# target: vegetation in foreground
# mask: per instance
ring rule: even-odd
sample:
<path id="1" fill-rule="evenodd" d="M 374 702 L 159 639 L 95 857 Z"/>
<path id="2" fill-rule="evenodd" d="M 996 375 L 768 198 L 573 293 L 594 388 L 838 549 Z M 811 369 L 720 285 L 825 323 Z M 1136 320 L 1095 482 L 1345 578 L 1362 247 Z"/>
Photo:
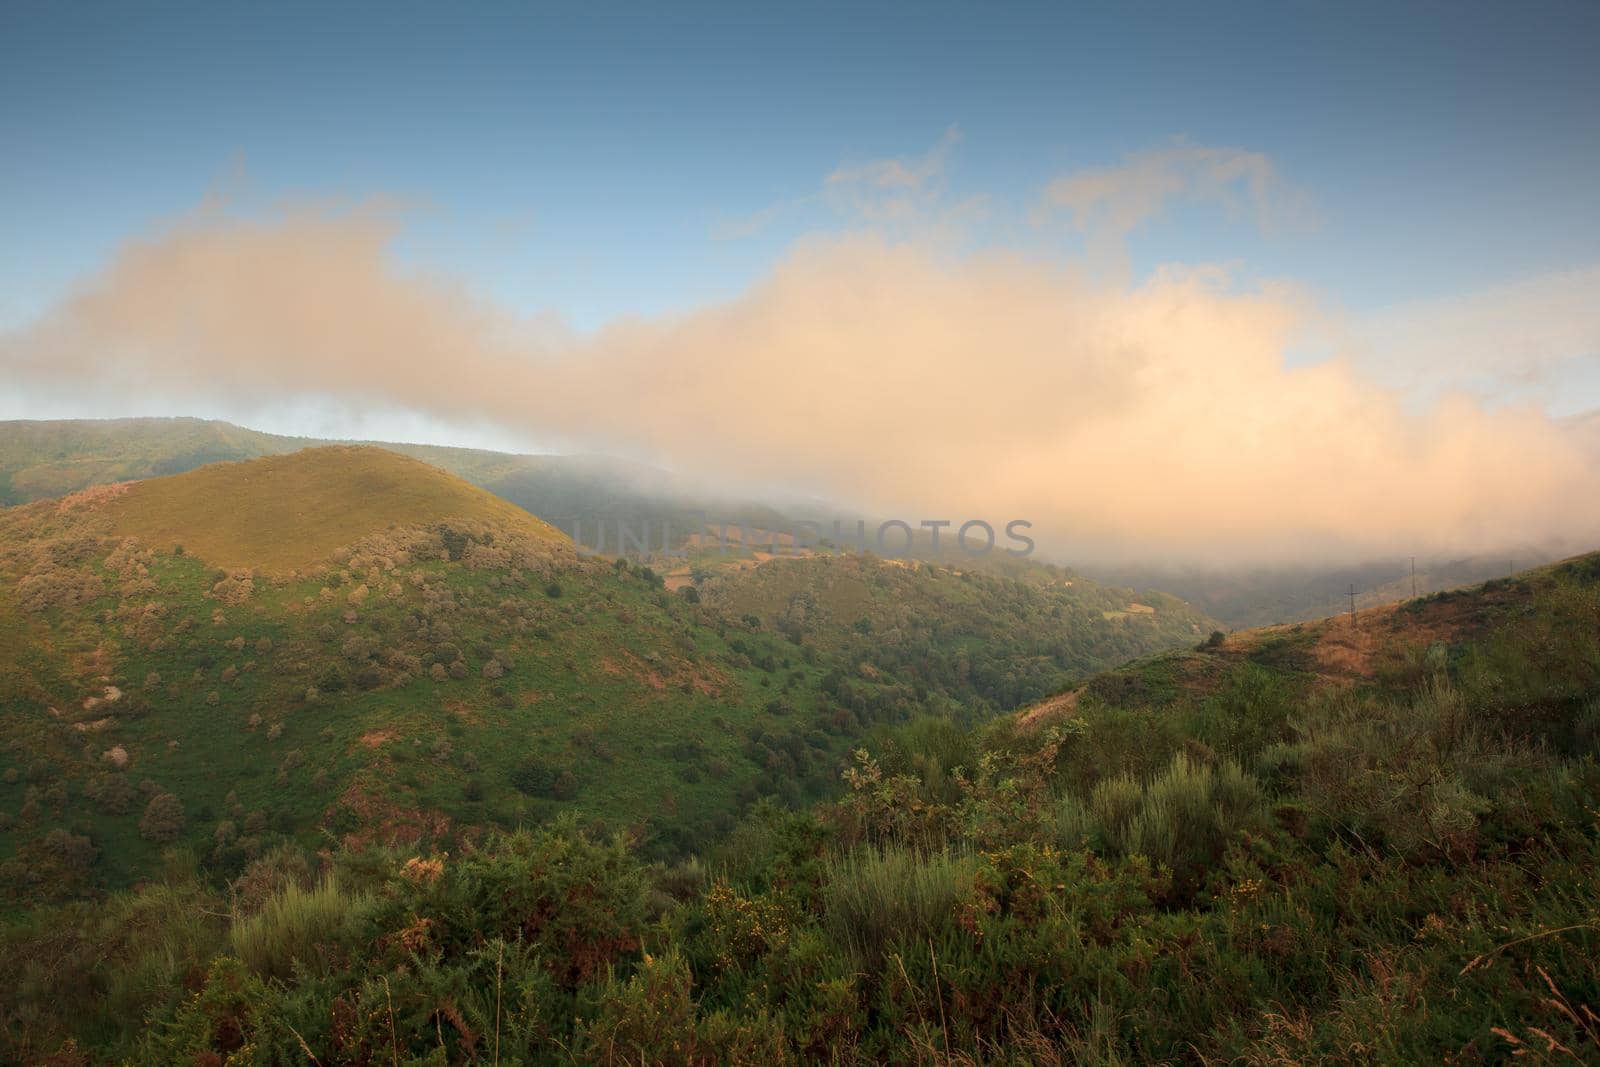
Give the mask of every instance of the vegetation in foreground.
<path id="1" fill-rule="evenodd" d="M 0 948 L 15 967 L 3 1006 L 11 1057 L 59 1062 L 252 1063 L 1058 1063 L 1579 1062 L 1600 1057 L 1600 762 L 1600 555 L 1514 581 L 1410 604 L 1379 616 L 1236 636 L 1106 674 L 1027 713 L 971 730 L 920 718 L 858 754 L 843 798 L 795 813 L 764 805 L 705 855 L 671 864 L 644 863 L 624 836 L 595 837 L 569 821 L 487 838 L 452 852 L 280 849 L 255 861 L 225 891 L 206 884 L 182 851 L 169 854 L 164 876 L 104 902 L 39 910 L 7 928 Z"/>

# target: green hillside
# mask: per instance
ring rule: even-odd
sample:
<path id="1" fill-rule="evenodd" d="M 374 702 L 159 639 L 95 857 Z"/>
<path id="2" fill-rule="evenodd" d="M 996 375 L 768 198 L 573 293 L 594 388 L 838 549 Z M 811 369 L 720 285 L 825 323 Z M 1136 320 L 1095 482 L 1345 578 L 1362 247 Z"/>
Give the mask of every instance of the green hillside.
<path id="1" fill-rule="evenodd" d="M 0 997 L 8 1056 L 21 1061 L 299 1063 L 1375 1063 L 1590 1062 L 1600 1054 L 1600 761 L 1600 554 L 1506 580 L 1349 617 L 1230 635 L 1088 678 L 1023 711 L 968 730 L 926 715 L 873 738 L 853 757 L 839 797 L 797 811 L 759 804 L 727 833 L 694 838 L 691 859 L 646 863 L 638 842 L 566 818 L 511 833 L 452 839 L 372 834 L 379 781 L 339 794 L 357 810 L 349 834 L 253 848 L 226 886 L 191 848 L 149 857 L 145 884 L 99 903 L 38 907 L 0 931 L 16 979 Z M 388 714 L 328 727 L 349 751 L 383 750 L 382 788 L 420 804 L 417 768 L 442 766 L 435 749 L 405 742 L 426 719 Z M 7 871 L 57 881 L 112 856 L 113 827 L 68 814 L 74 829 L 15 852 Z M 7 809 L 71 805 L 74 792 L 36 758 L 12 783 Z M 231 729 L 286 792 L 313 791 L 259 734 Z M 706 672 L 722 651 L 708 635 L 683 668 Z M 620 572 L 601 585 L 621 604 L 634 577 Z M 456 718 L 465 730 L 495 714 L 492 702 Z M 4 841 L 15 841 L 29 816 L 12 816 Z M 239 789 L 244 813 L 263 795 Z"/>
<path id="2" fill-rule="evenodd" d="M 840 768 L 863 737 L 923 713 L 972 723 L 1134 655 L 1193 640 L 1195 625 L 1136 626 L 1064 609 L 1023 584 L 861 559 L 818 564 L 818 574 L 847 571 L 868 590 L 888 654 L 822 626 L 668 590 L 648 567 L 577 556 L 566 538 L 519 508 L 413 459 L 373 448 L 338 446 L 203 468 L 180 475 L 92 490 L 0 511 L 0 711 L 0 892 L 14 904 L 82 895 L 152 876 L 166 847 L 188 847 L 213 877 L 228 878 L 276 842 L 403 841 L 454 848 L 487 830 L 540 822 L 564 811 L 633 834 L 649 854 L 675 855 L 711 836 L 763 796 L 793 805 L 838 791 Z M 1028 640 L 1010 639 L 1010 620 L 1028 621 Z M 155 802 L 170 829 L 143 825 Z M 87 842 L 88 852 L 58 854 L 63 841 Z M 741 579 L 765 591 L 764 566 Z M 896 644 L 888 620 L 908 636 Z"/>
<path id="3" fill-rule="evenodd" d="M 961 1049 L 976 1062 L 1476 1062 L 1537 1050 L 1600 1051 L 1585 1011 L 1600 1003 L 1600 762 L 1600 555 L 1349 616 L 1223 635 L 1181 601 L 1030 563 L 1009 575 L 856 556 L 693 558 L 677 589 L 644 565 L 579 556 L 563 536 L 519 508 L 415 459 L 373 448 L 336 446 L 235 463 L 0 510 L 0 945 L 16 976 L 0 994 L 0 1058 L 18 1062 L 459 1063 L 504 1063 L 945 1062 Z"/>
<path id="4" fill-rule="evenodd" d="M 1031 564 L 1014 578 L 958 566 L 880 560 L 859 554 L 771 560 L 759 566 L 714 570 L 699 587 L 701 599 L 735 618 L 756 616 L 795 640 L 811 643 L 865 672 L 904 676 L 970 703 L 1001 710 L 1017 707 L 1059 687 L 1063 675 L 1140 656 L 1152 648 L 1191 644 L 1210 632 L 1213 622 L 1177 599 L 1153 592 L 1102 586 L 1047 565 Z"/>
<path id="5" fill-rule="evenodd" d="M 98 420 L 17 420 L 0 422 L 0 506 L 65 495 L 95 485 L 175 474 L 214 462 L 254 458 L 297 450 L 310 442 L 258 432 L 222 422 L 187 418 L 159 419 L 128 419 Z"/>
<path id="6" fill-rule="evenodd" d="M 65 495 L 96 485 L 182 473 L 213 462 L 256 458 L 333 445 L 374 444 L 447 471 L 566 529 L 577 516 L 589 521 L 603 517 L 688 531 L 703 512 L 772 523 L 778 517 L 770 508 L 755 502 L 726 499 L 682 486 L 662 471 L 605 457 L 578 455 L 528 455 L 432 445 L 332 441 L 267 434 L 223 422 L 188 418 L 149 418 L 104 420 L 0 421 L 0 506 Z"/>
<path id="7" fill-rule="evenodd" d="M 513 454 L 488 450 L 399 443 L 355 442 L 381 447 L 445 470 L 570 532 L 579 518 L 584 544 L 594 545 L 597 523 L 626 522 L 635 533 L 647 523 L 653 537 L 668 526 L 681 539 L 707 518 L 781 530 L 789 524 L 783 514 L 770 504 L 713 493 L 655 469 L 603 456 Z M 97 485 L 182 473 L 213 462 L 286 454 L 308 448 L 353 444 L 262 433 L 223 422 L 184 417 L 104 420 L 0 421 L 0 506 L 56 497 Z M 1139 591 L 1127 599 L 1148 604 L 1151 588 L 1181 597 L 1191 612 L 1239 628 L 1315 618 L 1340 611 L 1353 584 L 1360 607 L 1370 607 L 1410 595 L 1411 576 L 1407 560 L 1389 559 L 1348 566 L 1209 569 L 1135 565 L 1065 571 L 1033 558 L 1008 557 L 999 551 L 977 560 L 958 552 L 936 552 L 926 532 L 918 530 L 913 555 L 953 569 L 984 573 L 1040 585 L 1065 580 Z M 1427 593 L 1461 587 L 1556 558 L 1548 550 L 1522 545 L 1491 556 L 1418 561 L 1417 588 Z M 819 522 L 836 517 L 825 504 L 806 507 L 804 517 Z M 682 561 L 661 559 L 653 564 L 664 571 Z M 713 570 L 717 561 L 703 552 L 698 562 Z"/>

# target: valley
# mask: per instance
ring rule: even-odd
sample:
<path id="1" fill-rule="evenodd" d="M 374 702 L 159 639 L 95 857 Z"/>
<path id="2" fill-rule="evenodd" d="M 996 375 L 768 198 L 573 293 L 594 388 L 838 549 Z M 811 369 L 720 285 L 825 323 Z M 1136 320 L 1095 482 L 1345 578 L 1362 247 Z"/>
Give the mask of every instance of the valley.
<path id="1" fill-rule="evenodd" d="M 6 1058 L 31 1062 L 299 1062 L 483 1062 L 494 1047 L 523 1062 L 938 1062 L 948 1042 L 995 1062 L 1300 1061 L 1327 1051 L 1385 1063 L 1499 1055 L 1525 1047 L 1600 1048 L 1591 1019 L 1600 923 L 1591 873 L 1600 860 L 1600 556 L 1588 555 L 1475 587 L 1314 621 L 1223 634 L 1172 597 L 1099 585 L 1034 566 L 1021 578 L 848 555 L 698 564 L 676 592 L 644 563 L 580 556 L 559 531 L 438 469 L 377 448 L 342 446 L 232 463 L 1 511 L 0 867 L 7 911 L 0 948 L 18 969 L 0 1000 Z"/>
<path id="2" fill-rule="evenodd" d="M 1510 4 L 595 4 L 5 0 L 0 23 L 0 1067 L 1364 1067 L 1600 1064 L 1600 17 L 1595 0 Z"/>
<path id="3" fill-rule="evenodd" d="M 926 714 L 974 724 L 1130 656 L 1196 640 L 1211 623 L 1172 600 L 1158 618 L 1106 620 L 1104 610 L 1134 595 L 1082 582 L 1070 588 L 923 565 L 910 569 L 863 557 L 774 560 L 754 570 L 712 566 L 688 595 L 639 562 L 581 557 L 564 535 L 520 509 L 412 458 L 370 447 L 338 446 L 200 468 L 184 474 L 93 489 L 0 512 L 0 615 L 12 621 L 2 660 L 4 797 L 16 812 L 0 850 L 5 895 L 15 904 L 94 893 L 152 877 L 168 847 L 185 846 L 217 877 L 230 877 L 279 843 L 456 847 L 491 830 L 539 824 L 563 812 L 630 834 L 647 856 L 679 857 L 764 797 L 792 806 L 834 793 L 848 752 L 871 734 Z M 170 828 L 148 832 L 142 818 L 152 805 L 173 814 Z M 62 855 L 61 833 L 89 845 Z"/>

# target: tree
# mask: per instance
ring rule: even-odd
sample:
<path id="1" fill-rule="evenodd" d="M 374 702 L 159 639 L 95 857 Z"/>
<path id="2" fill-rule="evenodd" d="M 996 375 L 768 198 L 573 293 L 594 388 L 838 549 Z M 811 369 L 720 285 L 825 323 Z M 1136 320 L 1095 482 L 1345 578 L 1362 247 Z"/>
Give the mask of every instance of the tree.
<path id="1" fill-rule="evenodd" d="M 184 809 L 177 797 L 169 793 L 159 793 L 151 798 L 141 819 L 139 829 L 142 837 L 153 842 L 164 843 L 175 841 L 183 831 L 186 819 Z"/>

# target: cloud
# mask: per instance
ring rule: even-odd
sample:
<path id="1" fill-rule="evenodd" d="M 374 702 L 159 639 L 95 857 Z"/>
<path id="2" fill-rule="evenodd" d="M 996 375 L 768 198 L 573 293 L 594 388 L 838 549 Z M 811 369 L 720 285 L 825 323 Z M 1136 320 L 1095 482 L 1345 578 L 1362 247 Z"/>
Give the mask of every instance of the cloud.
<path id="1" fill-rule="evenodd" d="M 1600 365 L 1600 264 L 1495 285 L 1470 293 L 1404 303 L 1358 319 L 1350 326 L 1361 365 L 1382 381 L 1414 394 L 1432 396 L 1448 388 L 1463 388 L 1490 395 L 1518 389 L 1551 400 L 1561 378 L 1580 361 Z"/>
<path id="2" fill-rule="evenodd" d="M 842 166 L 827 176 L 823 184 L 824 196 L 844 212 L 872 222 L 905 222 L 923 215 L 933 208 L 944 193 L 943 177 L 949 156 L 961 139 L 960 129 L 950 126 L 931 150 L 920 157 L 882 159 L 860 164 Z"/>
<path id="3" fill-rule="evenodd" d="M 1124 239 L 1163 213 L 1171 201 L 1181 199 L 1217 203 L 1236 214 L 1248 208 L 1264 233 L 1312 223 L 1314 217 L 1304 194 L 1285 185 L 1268 156 L 1239 149 L 1201 145 L 1179 138 L 1161 147 L 1130 154 L 1119 166 L 1079 170 L 1053 179 L 1045 187 L 1034 210 L 1034 222 L 1041 224 L 1066 213 L 1075 227 L 1087 235 L 1091 252 L 1098 262 L 1119 263 L 1125 258 Z"/>
<path id="4" fill-rule="evenodd" d="M 740 240 L 756 236 L 764 232 L 787 213 L 816 198 L 809 196 L 789 200 L 779 201 L 743 217 L 718 223 L 712 230 L 711 239 L 718 241 L 729 241 Z"/>
<path id="5" fill-rule="evenodd" d="M 399 223 L 383 210 L 297 210 L 268 221 L 202 216 L 124 248 L 106 270 L 34 328 L 0 340 L 0 375 L 20 388 L 140 397 L 232 410 L 332 397 L 359 408 L 413 410 L 443 421 L 486 420 L 556 444 L 656 461 L 733 487 L 817 494 L 908 519 L 1030 519 L 1040 540 L 1078 557 L 1264 562 L 1488 549 L 1506 543 L 1600 535 L 1600 468 L 1576 431 L 1529 408 L 1494 411 L 1456 396 L 1416 412 L 1347 361 L 1290 367 L 1283 352 L 1322 318 L 1310 299 L 1288 287 L 1239 293 L 1219 271 L 1166 271 L 1134 287 L 1109 288 L 1068 264 L 1000 253 L 958 255 L 932 244 L 867 233 L 806 239 L 740 297 L 668 317 L 626 319 L 588 336 L 507 314 L 448 281 L 399 271 L 386 251 Z"/>
<path id="6" fill-rule="evenodd" d="M 946 191 L 944 176 L 949 157 L 962 138 L 958 127 L 949 127 L 933 147 L 921 156 L 887 158 L 840 166 L 826 176 L 815 192 L 776 202 L 744 217 L 720 224 L 711 233 L 714 240 L 737 240 L 761 234 L 787 214 L 819 202 L 828 205 L 837 217 L 849 223 L 904 230 L 915 228 L 930 232 L 948 231 L 981 210 L 986 198 L 974 196 L 952 207 L 942 206 Z"/>

